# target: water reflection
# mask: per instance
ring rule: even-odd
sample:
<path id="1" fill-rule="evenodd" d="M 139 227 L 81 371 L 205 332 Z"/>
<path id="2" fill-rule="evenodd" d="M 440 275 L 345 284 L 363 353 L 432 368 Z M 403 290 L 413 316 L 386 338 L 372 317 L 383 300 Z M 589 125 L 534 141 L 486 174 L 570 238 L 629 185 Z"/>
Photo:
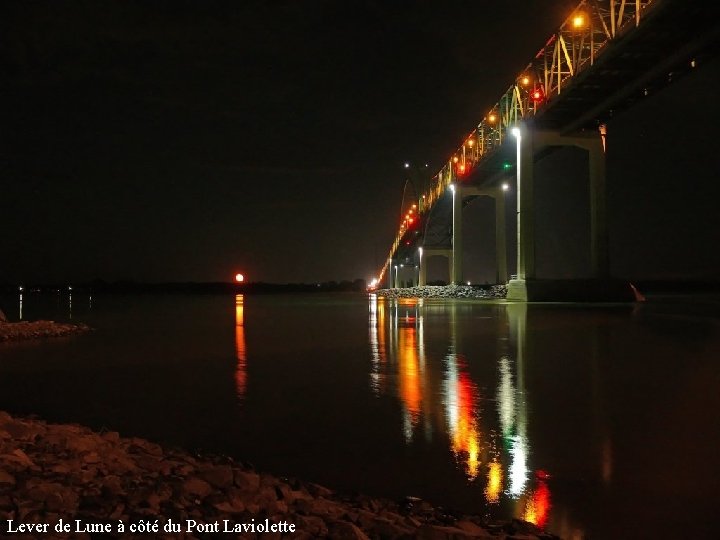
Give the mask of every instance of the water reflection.
<path id="1" fill-rule="evenodd" d="M 479 487 L 478 502 L 493 506 L 504 501 L 513 508 L 515 516 L 543 526 L 549 518 L 551 506 L 549 475 L 543 471 L 532 474 L 528 433 L 528 411 L 524 380 L 524 366 L 527 349 L 526 324 L 527 313 L 525 305 L 487 306 L 480 308 L 455 302 L 437 303 L 411 299 L 384 300 L 370 295 L 369 333 L 372 361 L 370 383 L 374 393 L 395 395 L 401 407 L 403 420 L 402 431 L 407 444 L 412 442 L 420 425 L 425 426 L 425 435 L 432 440 L 432 425 L 441 426 L 441 432 L 435 435 L 448 442 L 450 455 L 470 485 Z M 467 321 L 466 312 L 457 317 L 458 310 L 495 309 L 494 317 L 474 317 L 482 324 L 492 324 L 499 319 L 505 321 L 496 332 L 495 354 L 485 349 L 463 347 L 483 328 L 460 325 L 458 319 Z M 495 375 L 479 377 L 489 362 L 495 363 Z M 432 340 L 427 337 L 426 328 L 432 330 Z M 487 393 L 481 388 L 496 388 Z M 494 406 L 482 407 L 494 401 Z"/>
<path id="2" fill-rule="evenodd" d="M 245 335 L 244 320 L 244 295 L 238 294 L 235 298 L 235 346 L 237 362 L 235 375 L 236 393 L 238 399 L 242 401 L 245 397 L 247 386 L 247 376 L 246 365 L 247 361 Z"/>
<path id="3" fill-rule="evenodd" d="M 386 362 L 386 333 L 385 302 L 378 302 L 377 295 L 373 294 L 370 297 L 370 317 L 369 326 L 371 349 L 372 366 L 371 373 L 371 388 L 376 395 L 379 395 L 381 386 L 384 384 L 383 375 L 380 366 Z"/>
<path id="4" fill-rule="evenodd" d="M 464 358 L 460 357 L 454 352 L 450 352 L 446 358 L 445 389 L 446 419 L 451 442 L 451 448 L 458 464 L 462 467 L 468 479 L 472 480 L 476 478 L 479 472 L 480 462 L 480 449 L 479 416 L 480 398 L 478 389 L 467 372 L 467 366 Z"/>

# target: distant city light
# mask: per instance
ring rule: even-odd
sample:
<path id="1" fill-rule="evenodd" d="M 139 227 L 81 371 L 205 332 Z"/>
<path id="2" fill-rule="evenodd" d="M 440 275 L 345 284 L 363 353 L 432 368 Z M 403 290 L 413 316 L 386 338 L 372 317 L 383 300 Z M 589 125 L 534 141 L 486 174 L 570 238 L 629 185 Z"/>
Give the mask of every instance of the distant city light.
<path id="1" fill-rule="evenodd" d="M 501 185 L 503 191 L 508 191 L 509 189 L 509 184 L 507 183 L 503 183 L 502 186 Z"/>
<path id="2" fill-rule="evenodd" d="M 453 193 L 455 192 L 455 188 L 454 184 L 450 184 L 449 187 L 449 188 Z"/>
<path id="3" fill-rule="evenodd" d="M 516 137 L 520 137 L 521 133 L 520 128 L 516 127 L 513 127 L 511 130 L 512 135 Z"/>
<path id="4" fill-rule="evenodd" d="M 244 280 L 245 279 L 243 274 L 241 273 L 237 273 L 235 276 L 235 281 L 239 283 L 243 282 Z"/>
<path id="5" fill-rule="evenodd" d="M 407 162 L 404 163 L 404 168 L 409 168 L 410 166 L 411 165 Z"/>

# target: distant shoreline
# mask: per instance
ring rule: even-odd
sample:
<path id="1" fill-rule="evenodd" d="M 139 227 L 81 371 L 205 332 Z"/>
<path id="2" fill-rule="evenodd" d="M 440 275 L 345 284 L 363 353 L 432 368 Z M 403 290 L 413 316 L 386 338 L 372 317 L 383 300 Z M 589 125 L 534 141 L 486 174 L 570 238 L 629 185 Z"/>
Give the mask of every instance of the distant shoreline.
<path id="1" fill-rule="evenodd" d="M 266 294 L 335 292 L 352 293 L 368 293 L 366 281 L 359 279 L 355 280 L 331 281 L 312 283 L 277 283 L 255 282 L 242 283 L 226 282 L 174 282 L 148 283 L 129 281 L 108 282 L 99 280 L 84 283 L 72 284 L 43 283 L 39 284 L 28 283 L 23 285 L 22 292 L 17 284 L 0 283 L 0 295 L 10 295 L 22 293 L 53 293 L 57 294 L 84 293 L 135 294 L 158 293 L 213 294 Z M 720 293 L 720 280 L 707 279 L 695 280 L 624 279 L 634 285 L 642 294 L 685 294 Z M 505 286 L 476 285 L 472 288 L 480 290 Z M 451 287 L 439 281 L 434 286 Z"/>

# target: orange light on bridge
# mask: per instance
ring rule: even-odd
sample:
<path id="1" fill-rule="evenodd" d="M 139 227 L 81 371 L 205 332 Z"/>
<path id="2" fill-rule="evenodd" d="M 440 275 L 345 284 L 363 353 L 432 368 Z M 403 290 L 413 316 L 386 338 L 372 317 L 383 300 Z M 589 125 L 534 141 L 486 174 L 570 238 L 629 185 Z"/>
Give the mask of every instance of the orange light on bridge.
<path id="1" fill-rule="evenodd" d="M 474 139 L 469 139 L 467 142 L 467 146 L 471 148 L 474 146 Z"/>
<path id="2" fill-rule="evenodd" d="M 530 83 L 530 78 L 527 76 L 522 76 L 520 80 L 521 84 L 524 86 L 528 86 Z"/>
<path id="3" fill-rule="evenodd" d="M 244 280 L 245 279 L 243 274 L 241 273 L 237 273 L 235 276 L 235 281 L 239 283 L 242 283 Z"/>
<path id="4" fill-rule="evenodd" d="M 453 163 L 458 163 L 459 159 L 457 156 L 454 156 L 452 159 Z"/>
<path id="5" fill-rule="evenodd" d="M 497 119 L 497 117 L 495 113 L 490 113 L 487 118 L 489 123 L 495 123 Z"/>
<path id="6" fill-rule="evenodd" d="M 579 29 L 584 27 L 586 23 L 584 14 L 576 14 L 573 18 L 572 23 L 574 28 Z"/>

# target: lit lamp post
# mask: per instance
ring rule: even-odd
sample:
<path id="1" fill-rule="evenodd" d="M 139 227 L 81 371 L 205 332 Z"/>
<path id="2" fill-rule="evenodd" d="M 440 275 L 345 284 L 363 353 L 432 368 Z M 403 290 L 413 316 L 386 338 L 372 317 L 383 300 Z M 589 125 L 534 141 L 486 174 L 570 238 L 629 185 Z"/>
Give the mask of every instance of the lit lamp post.
<path id="1" fill-rule="evenodd" d="M 516 126 L 511 129 L 511 133 L 516 138 L 517 146 L 516 179 L 517 203 L 517 279 L 522 282 L 523 293 L 526 297 L 525 280 L 534 278 L 534 251 L 533 196 L 533 166 L 532 162 L 533 154 L 532 147 L 531 132 Z"/>

